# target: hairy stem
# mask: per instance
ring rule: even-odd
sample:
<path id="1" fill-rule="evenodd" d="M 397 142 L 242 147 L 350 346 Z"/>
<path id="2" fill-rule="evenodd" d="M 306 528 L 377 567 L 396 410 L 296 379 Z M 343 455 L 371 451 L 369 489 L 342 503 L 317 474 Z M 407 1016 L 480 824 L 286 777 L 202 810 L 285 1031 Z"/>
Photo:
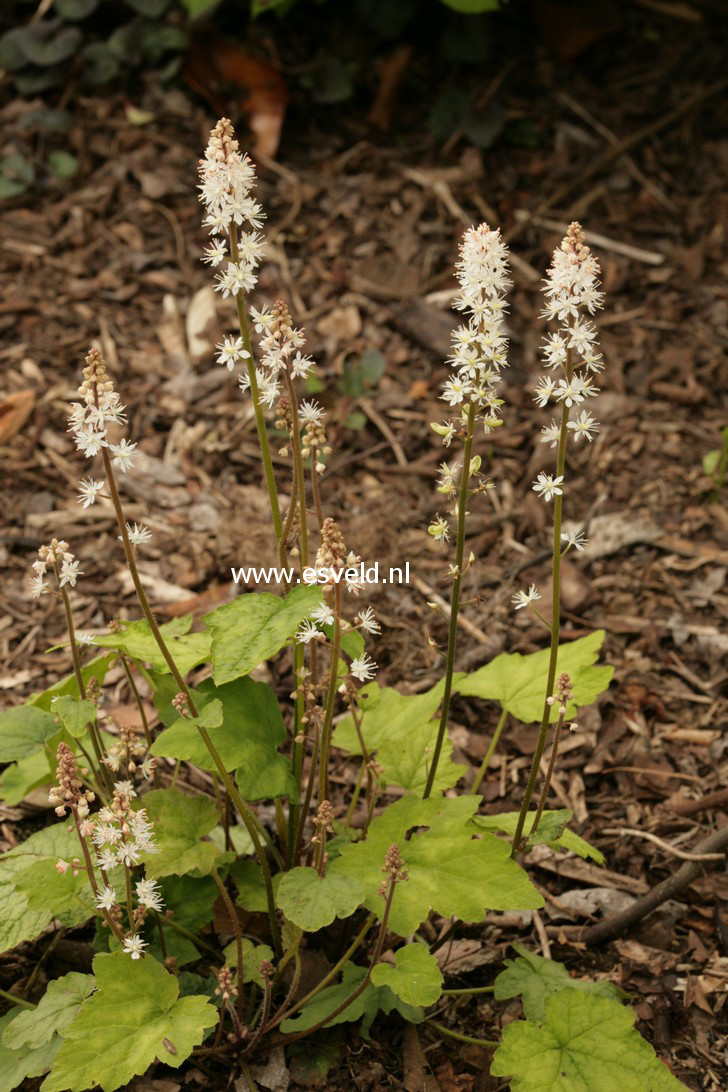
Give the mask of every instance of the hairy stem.
<path id="1" fill-rule="evenodd" d="M 440 721 L 431 764 L 422 799 L 427 799 L 431 794 L 434 784 L 447 727 L 451 697 L 457 637 L 457 628 L 461 589 L 465 539 L 465 522 L 475 417 L 475 403 L 470 403 L 467 414 L 462 473 L 459 492 L 458 505 L 455 572 L 451 600 L 445 680 Z"/>
<path id="2" fill-rule="evenodd" d="M 563 495 L 559 494 L 554 496 L 554 521 L 552 557 L 553 573 L 551 635 L 549 663 L 543 712 L 537 745 L 512 844 L 511 856 L 515 857 L 520 848 L 524 825 L 533 794 L 545 746 L 550 721 L 551 707 L 548 700 L 553 694 L 556 675 L 560 627 L 560 575 L 562 508 Z M 563 403 L 556 472 L 556 476 L 563 476 L 565 467 L 567 432 L 569 408 Z"/>
<path id="3" fill-rule="evenodd" d="M 329 686 L 321 735 L 321 747 L 319 765 L 319 805 L 329 798 L 328 768 L 331 734 L 337 688 L 339 655 L 341 640 L 341 592 L 340 583 L 335 584 L 334 631 L 331 653 Z"/>
<path id="4" fill-rule="evenodd" d="M 471 786 L 468 791 L 471 796 L 477 793 L 488 769 L 492 758 L 500 739 L 508 714 L 506 709 L 503 708 L 498 723 L 481 765 Z"/>
<path id="5" fill-rule="evenodd" d="M 231 921 L 235 937 L 236 945 L 237 989 L 237 1011 L 238 1019 L 242 1022 L 243 1004 L 243 952 L 242 935 L 236 909 L 224 884 L 218 875 L 217 870 L 213 868 L 210 873 L 217 887 Z"/>
<path id="6" fill-rule="evenodd" d="M 178 669 L 165 641 L 152 611 L 141 581 L 133 549 L 129 540 L 126 523 L 109 453 L 107 448 L 103 448 L 102 453 L 106 475 L 127 563 L 142 611 L 163 657 L 180 691 L 185 694 L 190 712 L 196 718 L 198 713 L 189 689 Z M 279 929 L 276 914 L 270 867 L 259 837 L 254 818 L 248 806 L 242 798 L 224 765 L 206 729 L 198 724 L 197 729 L 231 797 L 252 840 L 256 856 L 262 870 L 266 891 L 269 921 L 274 948 L 279 955 L 281 949 Z"/>
<path id="7" fill-rule="evenodd" d="M 540 798 L 535 818 L 530 833 L 532 834 L 536 832 L 538 828 L 546 803 L 555 767 L 559 744 L 564 722 L 564 714 L 560 713 L 559 718 L 554 733 L 550 758 L 549 763 Z"/>
<path id="8" fill-rule="evenodd" d="M 251 340 L 246 311 L 246 301 L 243 292 L 238 292 L 235 296 L 240 332 L 245 349 L 249 354 L 246 364 L 254 410 L 257 430 L 275 535 L 277 545 L 281 541 L 282 523 L 273 467 L 264 414 L 260 400 Z M 237 230 L 233 224 L 229 234 L 231 260 L 236 264 L 239 260 Z"/>

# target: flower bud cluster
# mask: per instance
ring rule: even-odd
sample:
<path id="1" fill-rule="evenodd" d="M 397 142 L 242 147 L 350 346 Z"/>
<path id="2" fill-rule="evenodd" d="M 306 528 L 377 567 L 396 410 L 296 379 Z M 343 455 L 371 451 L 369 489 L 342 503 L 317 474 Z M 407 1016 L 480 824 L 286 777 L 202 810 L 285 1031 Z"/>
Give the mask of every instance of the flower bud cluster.
<path id="1" fill-rule="evenodd" d="M 344 539 L 334 518 L 328 517 L 324 520 L 321 530 L 321 544 L 316 555 L 315 566 L 318 571 L 327 575 L 323 587 L 324 595 L 330 598 L 335 588 L 343 584 L 349 593 L 357 595 L 364 586 L 361 580 L 361 557 L 347 551 Z M 320 627 L 335 624 L 334 611 L 326 600 L 311 610 L 309 617 L 302 622 L 295 636 L 297 642 L 307 644 L 313 640 L 326 640 L 325 634 Z M 381 630 L 371 606 L 357 612 L 354 624 L 339 618 L 342 629 L 347 632 L 357 629 L 369 634 L 378 634 Z M 352 659 L 349 668 L 350 675 L 361 682 L 370 681 L 374 676 L 377 665 L 368 655 L 364 654 Z M 340 686 L 341 693 L 347 694 L 347 679 Z"/>
<path id="2" fill-rule="evenodd" d="M 84 787 L 83 782 L 76 758 L 69 746 L 64 742 L 60 742 L 57 749 L 57 778 L 58 784 L 52 787 L 49 794 L 49 801 L 55 808 L 56 814 L 60 817 L 65 816 L 67 809 L 71 809 L 79 819 L 84 819 L 89 813 L 89 806 L 95 799 L 95 794 Z"/>
<path id="3" fill-rule="evenodd" d="M 401 856 L 398 846 L 394 843 L 387 852 L 384 864 L 380 871 L 385 874 L 385 878 L 380 886 L 378 893 L 381 897 L 386 897 L 391 885 L 403 882 L 409 879 L 409 873 L 406 865 Z"/>
<path id="4" fill-rule="evenodd" d="M 50 591 L 49 585 L 44 578 L 49 570 L 55 575 L 59 587 L 69 586 L 75 587 L 77 578 L 84 574 L 79 568 L 80 563 L 70 550 L 67 542 L 53 538 L 50 544 L 41 546 L 38 552 L 38 558 L 32 563 L 33 575 L 30 585 L 33 598 L 38 598 Z"/>
<path id="5" fill-rule="evenodd" d="M 147 754 L 147 741 L 140 736 L 134 726 L 127 725 L 120 728 L 120 740 L 110 745 L 103 759 L 104 764 L 114 773 L 118 773 L 121 768 L 122 764 L 126 764 L 127 776 L 131 776 L 138 770 L 144 779 L 150 779 L 154 771 L 156 763 L 154 758 Z"/>
<path id="6" fill-rule="evenodd" d="M 300 352 L 304 342 L 304 330 L 294 327 L 289 310 L 285 302 L 278 300 L 271 309 L 265 308 L 259 311 L 251 307 L 251 317 L 256 331 L 260 336 L 261 361 L 256 370 L 256 378 L 261 402 L 270 408 L 274 405 L 280 393 L 279 373 L 284 371 L 293 379 L 306 379 L 313 367 L 313 361 Z M 245 391 L 251 386 L 248 374 L 242 374 L 239 381 L 240 389 Z"/>
<path id="7" fill-rule="evenodd" d="M 108 375 L 103 357 L 97 348 L 92 348 L 87 355 L 82 384 L 79 389 L 80 402 L 72 404 L 69 420 L 69 430 L 73 435 L 78 449 L 87 457 L 94 457 L 103 448 L 108 448 L 112 454 L 114 465 L 122 472 L 126 472 L 134 463 L 136 445 L 123 438 L 119 444 L 108 443 L 106 437 L 109 424 L 123 424 L 125 420 L 124 409 Z M 79 495 L 79 503 L 86 507 L 93 503 L 104 486 L 104 482 L 97 482 L 91 478 L 82 480 Z"/>
<path id="8" fill-rule="evenodd" d="M 565 716 L 568 702 L 573 701 L 574 696 L 570 677 L 568 673 L 562 673 L 557 682 L 557 695 L 547 697 L 547 703 L 550 707 L 558 704 L 558 711 L 561 717 Z"/>

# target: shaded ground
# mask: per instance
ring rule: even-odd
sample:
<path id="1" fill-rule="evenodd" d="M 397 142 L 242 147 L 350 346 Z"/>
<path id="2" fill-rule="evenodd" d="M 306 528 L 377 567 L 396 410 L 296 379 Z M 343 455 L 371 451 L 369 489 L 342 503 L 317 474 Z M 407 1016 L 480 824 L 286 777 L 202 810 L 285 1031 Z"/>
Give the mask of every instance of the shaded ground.
<path id="1" fill-rule="evenodd" d="M 528 121 L 537 143 L 530 149 L 499 141 L 482 153 L 457 138 L 436 146 L 423 124 L 432 58 L 420 51 L 409 58 L 384 133 L 365 120 L 377 88 L 377 71 L 352 105 L 324 109 L 296 91 L 289 107 L 279 157 L 261 175 L 269 248 L 258 300 L 286 299 L 306 331 L 325 389 L 333 454 L 322 484 L 324 508 L 343 522 L 349 547 L 384 568 L 410 561 L 411 586 L 381 589 L 370 596 L 385 629 L 376 649 L 381 681 L 410 693 L 431 686 L 440 672 L 446 624 L 427 602 L 448 594 L 444 556 L 424 532 L 438 505 L 433 476 L 443 454 L 427 424 L 444 416 L 437 398 L 450 331 L 451 268 L 462 228 L 484 217 L 511 233 L 515 259 L 504 427 L 480 449 L 497 488 L 471 507 L 467 544 L 480 560 L 470 575 L 458 666 L 474 668 L 503 650 L 528 652 L 544 646 L 541 630 L 509 605 L 515 589 L 548 582 L 546 511 L 529 486 L 552 452 L 536 441 L 547 412 L 535 409 L 531 392 L 540 370 L 539 280 L 565 223 L 576 216 L 597 234 L 608 306 L 599 323 L 607 366 L 597 409 L 603 427 L 594 444 L 573 457 L 566 517 L 590 523 L 591 551 L 565 563 L 564 630 L 573 637 L 604 628 L 606 659 L 617 668 L 609 694 L 582 715 L 560 761 L 555 796 L 608 857 L 608 871 L 541 857 L 532 872 L 548 901 L 538 924 L 528 915 L 490 915 L 485 927 L 464 928 L 448 953 L 453 985 L 489 982 L 514 939 L 551 952 L 579 972 L 600 971 L 635 995 L 641 1030 L 689 1088 L 718 1090 L 726 1086 L 724 1007 L 728 977 L 728 885 L 723 871 L 709 873 L 627 936 L 593 954 L 576 947 L 567 926 L 591 920 L 573 892 L 602 891 L 592 921 L 664 877 L 679 863 L 666 849 L 620 828 L 653 833 L 670 846 L 689 851 L 703 831 L 726 822 L 727 794 L 711 807 L 682 806 L 725 785 L 728 517 L 700 466 L 726 422 L 728 144 L 719 124 L 725 101 L 716 91 L 689 105 L 720 77 L 720 33 L 707 6 L 703 24 L 646 10 L 631 20 L 629 40 L 606 36 L 567 68 L 547 48 L 509 53 L 494 85 L 472 87 L 502 105 L 510 121 Z M 122 95 L 72 96 L 74 149 L 82 163 L 77 182 L 15 201 L 0 214 L 3 253 L 1 383 L 14 408 L 34 399 L 33 412 L 17 433 L 3 440 L 1 674 L 4 699 L 38 690 L 69 670 L 66 653 L 44 651 L 62 637 L 62 619 L 46 600 L 30 601 L 25 580 L 38 544 L 55 535 L 68 540 L 86 572 L 74 599 L 79 629 L 100 632 L 113 617 L 136 614 L 109 508 L 76 505 L 76 482 L 85 472 L 65 431 L 65 415 L 89 344 L 98 341 L 129 407 L 130 433 L 147 455 L 143 472 L 125 476 L 129 514 L 155 531 L 142 568 L 161 616 L 206 609 L 231 595 L 230 566 L 270 560 L 254 426 L 228 373 L 212 362 L 211 345 L 235 327 L 233 308 L 211 295 L 194 190 L 196 164 L 214 116 L 194 92 L 145 84 L 133 89 L 134 104 L 156 115 L 143 129 L 125 120 Z M 361 1043 L 327 1088 L 418 1088 L 416 1033 L 381 1026 L 380 1041 Z M 418 1036 L 441 1089 L 495 1089 L 482 1048 L 457 1044 L 424 1027 Z M 509 729 L 482 794 L 493 811 L 516 807 L 535 744 L 535 728 Z M 479 764 L 496 722 L 496 707 L 459 698 L 451 723 L 459 761 Z M 373 349 L 386 363 L 381 382 L 356 402 L 336 392 L 347 355 Z M 450 1009 L 445 1019 L 472 1036 L 489 1036 L 517 1012 L 475 998 Z M 6 844 L 43 821 L 42 801 L 0 810 Z M 20 126 L 28 105 L 8 100 L 2 118 L 12 147 L 37 150 L 37 136 Z M 4 958 L 0 968 L 7 989 L 43 949 L 41 943 Z M 658 129 L 599 166 L 610 145 L 650 125 Z M 107 706 L 122 717 L 127 695 L 113 676 Z M 347 427 L 352 411 L 365 415 L 362 429 Z M 541 210 L 526 227 L 518 213 Z"/>

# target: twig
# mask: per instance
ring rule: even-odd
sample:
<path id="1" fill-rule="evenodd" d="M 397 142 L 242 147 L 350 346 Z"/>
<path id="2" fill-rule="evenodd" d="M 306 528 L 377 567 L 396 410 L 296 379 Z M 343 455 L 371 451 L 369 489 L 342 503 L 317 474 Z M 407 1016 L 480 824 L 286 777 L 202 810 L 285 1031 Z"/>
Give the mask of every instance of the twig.
<path id="1" fill-rule="evenodd" d="M 666 842 L 651 832 L 638 830 L 630 828 L 619 827 L 602 829 L 601 833 L 607 835 L 632 836 L 648 840 L 658 846 L 671 855 L 686 861 L 696 861 L 719 860 L 723 858 L 724 853 L 713 853 L 699 854 L 680 850 Z"/>
<path id="2" fill-rule="evenodd" d="M 622 139 L 591 162 L 583 171 L 572 176 L 535 207 L 531 212 L 531 217 L 517 222 L 504 236 L 506 242 L 510 243 L 524 231 L 530 222 L 531 218 L 549 211 L 558 206 L 561 201 L 627 151 L 672 125 L 705 100 L 718 94 L 728 87 L 728 78 L 724 78 L 716 82 L 698 90 L 666 114 Z"/>
<path id="3" fill-rule="evenodd" d="M 579 940 L 593 947 L 612 939 L 649 914 L 668 899 L 675 898 L 701 874 L 701 862 L 695 860 L 684 863 L 674 874 L 663 881 L 621 913 L 590 927 L 579 934 Z M 697 842 L 694 851 L 695 855 L 710 854 L 725 850 L 728 845 L 728 824 Z"/>

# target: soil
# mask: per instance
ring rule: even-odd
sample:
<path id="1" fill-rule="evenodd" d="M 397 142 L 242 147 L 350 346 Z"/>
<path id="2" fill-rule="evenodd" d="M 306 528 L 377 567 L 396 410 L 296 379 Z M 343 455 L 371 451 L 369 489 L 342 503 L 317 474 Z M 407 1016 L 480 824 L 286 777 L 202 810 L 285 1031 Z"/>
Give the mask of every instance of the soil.
<path id="1" fill-rule="evenodd" d="M 559 762 L 553 798 L 574 813 L 576 829 L 606 854 L 606 872 L 578 859 L 532 854 L 531 872 L 547 901 L 541 915 L 489 915 L 484 925 L 463 927 L 443 950 L 450 988 L 491 982 L 515 941 L 561 960 L 577 975 L 605 975 L 630 994 L 640 1030 L 687 1088 L 715 1092 L 727 1086 L 725 1005 L 728 979 L 728 882 L 724 868 L 706 867 L 688 889 L 611 943 L 587 951 L 574 929 L 611 914 L 673 872 L 703 834 L 728 822 L 726 715 L 728 708 L 728 511 L 702 465 L 727 423 L 728 292 L 725 105 L 720 4 L 643 2 L 572 26 L 558 4 L 537 4 L 526 33 L 516 17 L 497 22 L 489 69 L 448 68 L 424 32 L 390 45 L 342 37 L 341 51 L 361 65 L 353 99 L 337 105 L 317 104 L 296 79 L 314 45 L 301 19 L 258 34 L 251 48 L 283 71 L 288 99 L 276 157 L 257 155 L 269 246 L 256 302 L 286 299 L 316 359 L 333 451 L 321 484 L 324 509 L 342 523 L 348 547 L 383 570 L 409 562 L 411 581 L 366 593 L 384 627 L 376 648 L 379 682 L 414 694 L 441 675 L 447 623 L 428 603 L 448 596 L 447 553 L 425 533 L 441 502 L 433 479 L 444 454 L 428 423 L 445 417 L 439 396 L 452 324 L 453 263 L 463 228 L 482 219 L 502 227 L 514 257 L 503 427 L 482 441 L 480 452 L 495 488 L 471 504 L 466 541 L 478 560 L 467 575 L 457 668 L 474 669 L 503 651 L 530 652 L 545 646 L 540 623 L 510 605 L 513 593 L 534 581 L 548 599 L 549 515 L 530 485 L 554 454 L 537 440 L 548 413 L 535 408 L 531 391 L 541 371 L 540 281 L 568 221 L 581 220 L 602 263 L 606 308 L 598 322 L 605 359 L 597 439 L 575 450 L 569 471 L 566 518 L 587 526 L 592 546 L 564 563 L 563 630 L 567 639 L 604 629 L 604 659 L 616 668 L 610 690 L 580 715 Z M 229 81 L 202 98 L 192 77 L 164 85 L 150 75 L 91 94 L 72 81 L 61 93 L 74 125 L 67 139 L 81 166 L 72 183 L 46 178 L 0 213 L 2 242 L 0 441 L 2 468 L 0 700 L 7 705 L 69 673 L 68 652 L 45 650 L 63 640 L 63 620 L 49 599 L 30 600 L 26 579 L 38 545 L 54 536 L 67 539 L 85 571 L 73 597 L 78 629 L 100 633 L 113 618 L 137 615 L 109 507 L 77 505 L 76 484 L 86 472 L 66 431 L 66 416 L 89 345 L 100 345 L 128 408 L 131 437 L 146 455 L 142 473 L 125 475 L 127 514 L 155 532 L 141 567 L 159 617 L 206 611 L 235 594 L 230 567 L 271 562 L 271 545 L 253 421 L 231 375 L 213 362 L 212 346 L 235 327 L 234 308 L 211 293 L 194 185 L 197 161 L 220 106 L 241 129 L 261 115 Z M 501 1086 L 488 1075 L 488 1050 L 446 1037 L 427 1023 L 416 1029 L 380 1019 L 368 1041 L 347 1030 L 340 1060 L 321 1086 L 331 1089 L 484 1090 Z M 492 812 L 517 808 L 535 745 L 537 729 L 510 723 L 481 794 Z M 457 83 L 473 96 L 483 117 L 497 104 L 501 128 L 489 148 L 476 148 L 459 130 L 438 142 L 426 121 L 437 96 Z M 476 771 L 497 722 L 497 706 L 459 697 L 451 710 L 456 759 Z M 520 1010 L 476 995 L 452 1003 L 438 1019 L 464 1035 L 493 1038 Z M 59 99 L 19 100 L 7 92 L 1 114 L 8 147 L 41 161 L 47 138 L 24 118 Z M 220 1074 L 193 1063 L 133 1082 L 133 1089 L 220 1088 Z M 46 804 L 33 797 L 17 807 L 0 807 L 6 849 L 47 821 Z M 25 980 L 49 945 L 44 938 L 0 958 L 0 982 L 6 990 Z M 346 393 L 345 376 L 379 352 L 384 374 L 362 397 Z M 89 940 L 77 930 L 44 963 L 35 985 L 69 967 L 69 942 Z M 106 708 L 122 719 L 129 700 L 121 673 L 111 676 Z M 272 680 L 283 696 L 291 689 L 290 665 L 282 658 Z M 341 757 L 336 778 L 343 788 L 356 771 Z M 128 103 L 153 115 L 143 126 L 131 122 Z M 217 39 L 204 38 L 195 48 L 214 61 Z M 335 41 L 343 26 L 333 18 L 324 33 Z M 281 494 L 288 491 L 282 457 L 277 463 Z"/>

